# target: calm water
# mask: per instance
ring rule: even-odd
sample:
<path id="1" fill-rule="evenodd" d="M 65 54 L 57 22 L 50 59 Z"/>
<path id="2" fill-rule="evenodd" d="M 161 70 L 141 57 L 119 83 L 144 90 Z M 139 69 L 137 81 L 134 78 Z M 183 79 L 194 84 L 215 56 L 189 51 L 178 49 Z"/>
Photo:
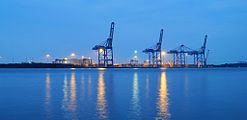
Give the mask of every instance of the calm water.
<path id="1" fill-rule="evenodd" d="M 21 119 L 26 120 L 64 120 L 75 120 L 80 119 L 87 120 L 102 120 L 106 119 L 115 120 L 125 120 L 129 119 L 138 120 L 207 120 L 213 119 L 218 120 L 247 120 L 247 69 L 169 69 L 165 70 L 157 69 L 107 69 L 103 70 L 93 69 L 6 69 L 0 69 L 0 119 L 3 120 Z"/>

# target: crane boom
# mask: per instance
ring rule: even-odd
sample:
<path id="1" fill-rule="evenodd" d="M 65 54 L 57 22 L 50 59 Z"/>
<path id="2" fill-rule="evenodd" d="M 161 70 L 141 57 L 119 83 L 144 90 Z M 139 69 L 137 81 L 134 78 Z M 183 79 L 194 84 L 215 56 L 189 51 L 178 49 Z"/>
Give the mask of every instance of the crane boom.
<path id="1" fill-rule="evenodd" d="M 209 36 L 205 35 L 204 42 L 203 46 L 202 47 L 203 53 L 205 53 L 207 41 L 207 37 Z"/>
<path id="2" fill-rule="evenodd" d="M 109 37 L 107 39 L 106 47 L 111 48 L 112 46 L 113 37 L 114 31 L 114 24 L 116 23 L 112 22 L 111 24 Z"/>
<path id="3" fill-rule="evenodd" d="M 114 63 L 112 62 L 114 61 L 113 58 L 113 47 L 112 42 L 113 42 L 114 26 L 114 22 L 111 22 L 110 31 L 109 37 L 108 37 L 106 41 L 103 42 L 103 44 L 96 45 L 91 49 L 96 50 L 97 50 L 98 54 L 98 66 L 105 66 L 103 67 L 113 66 Z"/>
<path id="4" fill-rule="evenodd" d="M 110 31 L 109 38 L 113 39 L 114 29 L 114 27 L 115 23 L 113 21 L 111 24 Z"/>
<path id="5" fill-rule="evenodd" d="M 161 48 L 163 36 L 163 29 L 161 29 L 160 33 L 159 42 L 158 42 L 156 47 L 156 51 L 161 51 Z"/>
<path id="6" fill-rule="evenodd" d="M 160 34 L 159 43 L 161 43 L 162 45 L 163 33 L 163 29 L 161 29 Z"/>

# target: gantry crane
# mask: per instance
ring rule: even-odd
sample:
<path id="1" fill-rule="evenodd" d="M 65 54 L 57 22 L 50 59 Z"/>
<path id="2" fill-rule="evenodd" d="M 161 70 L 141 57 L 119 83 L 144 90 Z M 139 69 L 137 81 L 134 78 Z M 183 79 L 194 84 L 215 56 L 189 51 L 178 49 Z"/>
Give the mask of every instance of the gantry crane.
<path id="1" fill-rule="evenodd" d="M 162 62 L 161 55 L 162 40 L 163 38 L 163 29 L 161 29 L 160 33 L 159 42 L 155 45 L 151 47 L 144 50 L 142 51 L 147 54 L 148 54 L 149 65 L 156 66 L 156 67 L 160 66 Z"/>
<path id="2" fill-rule="evenodd" d="M 206 48 L 207 40 L 208 36 L 206 34 L 205 36 L 203 45 L 199 51 L 199 57 L 201 64 L 202 62 L 204 67 L 205 66 L 207 62 L 207 58 L 208 54 L 206 57 Z"/>
<path id="3" fill-rule="evenodd" d="M 205 34 L 204 42 L 202 46 L 202 47 L 197 50 L 191 51 L 190 55 L 193 55 L 194 57 L 194 64 L 198 66 L 206 66 L 207 62 L 207 58 L 209 53 L 209 49 L 206 54 L 206 48 L 207 40 L 208 36 L 206 35 Z"/>
<path id="4" fill-rule="evenodd" d="M 207 62 L 207 58 L 208 58 L 209 51 L 206 53 L 207 36 L 208 35 L 205 35 L 204 42 L 202 46 L 202 47 L 197 50 L 194 50 L 190 48 L 185 46 L 186 45 L 181 45 L 178 47 L 174 49 L 167 52 L 168 54 L 172 54 L 173 56 L 173 65 L 183 67 L 186 65 L 186 55 L 189 55 L 194 56 L 194 65 L 197 65 L 198 67 L 202 66 L 206 66 Z"/>
<path id="5" fill-rule="evenodd" d="M 183 45 L 181 45 L 178 47 L 174 49 L 167 52 L 168 54 L 172 54 L 173 56 L 173 65 L 175 65 L 177 67 L 185 67 L 186 63 L 186 55 L 190 55 L 191 51 L 195 51 L 190 48 L 182 44 Z"/>
<path id="6" fill-rule="evenodd" d="M 112 43 L 113 41 L 114 27 L 115 23 L 113 21 L 111 24 L 109 38 L 108 36 L 107 40 L 98 45 L 95 45 L 92 49 L 92 50 L 96 50 L 98 54 L 98 66 L 107 67 L 109 67 L 113 66 L 114 62 L 113 55 L 113 47 Z"/>

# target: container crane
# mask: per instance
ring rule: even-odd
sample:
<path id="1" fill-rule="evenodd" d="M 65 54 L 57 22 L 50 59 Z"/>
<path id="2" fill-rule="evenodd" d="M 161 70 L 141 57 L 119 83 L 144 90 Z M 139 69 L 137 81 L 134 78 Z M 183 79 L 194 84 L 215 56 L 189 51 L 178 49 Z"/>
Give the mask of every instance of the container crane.
<path id="1" fill-rule="evenodd" d="M 209 52 L 208 50 L 206 54 L 206 48 L 207 40 L 208 36 L 206 35 L 205 35 L 204 40 L 202 47 L 197 50 L 193 51 L 192 51 L 191 55 L 194 55 L 194 64 L 196 64 L 198 66 L 206 66 L 207 62 L 207 57 L 209 53 Z"/>
<path id="2" fill-rule="evenodd" d="M 148 57 L 149 65 L 156 66 L 156 67 L 160 66 L 162 62 L 161 55 L 161 51 L 163 36 L 163 29 L 161 29 L 160 34 L 159 40 L 157 44 L 151 47 L 144 50 L 142 51 L 147 54 L 148 54 Z"/>
<path id="3" fill-rule="evenodd" d="M 182 44 L 183 45 L 181 45 L 178 47 L 174 49 L 167 52 L 168 54 L 172 54 L 173 56 L 173 65 L 175 65 L 177 67 L 185 67 L 186 65 L 186 56 L 191 54 L 191 52 L 195 51 L 190 48 Z"/>
<path id="4" fill-rule="evenodd" d="M 112 21 L 110 28 L 110 32 L 109 36 L 106 41 L 105 41 L 98 45 L 95 45 L 92 49 L 92 50 L 96 50 L 98 54 L 98 66 L 106 67 L 110 67 L 113 66 L 114 62 L 113 55 L 113 44 L 112 46 L 114 31 L 114 27 L 115 23 L 113 22 Z"/>

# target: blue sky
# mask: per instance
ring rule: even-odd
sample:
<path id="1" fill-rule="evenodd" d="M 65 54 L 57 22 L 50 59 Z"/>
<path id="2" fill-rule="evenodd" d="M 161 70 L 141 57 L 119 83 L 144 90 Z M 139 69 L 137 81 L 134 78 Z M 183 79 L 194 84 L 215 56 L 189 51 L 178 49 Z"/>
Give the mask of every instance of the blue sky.
<path id="1" fill-rule="evenodd" d="M 100 43 L 106 39 L 109 33 L 109 28 L 112 21 L 116 22 L 114 38 L 114 56 L 117 62 L 127 62 L 133 55 L 134 50 L 139 51 L 138 55 L 142 61 L 147 58 L 145 54 L 141 53 L 142 50 L 155 44 L 158 40 L 160 28 L 164 28 L 164 42 L 162 46 L 164 50 L 170 50 L 182 44 L 194 49 L 199 48 L 202 44 L 204 35 L 208 33 L 208 47 L 211 51 L 209 57 L 209 63 L 220 63 L 247 60 L 246 46 L 247 42 L 247 38 L 246 34 L 247 28 L 247 2 L 243 0 L 209 0 L 205 1 L 193 0 L 154 0 L 150 1 L 146 0 L 55 0 L 1 0 L 0 3 L 0 56 L 2 56 L 0 62 L 10 62 L 13 60 L 17 62 L 25 61 L 26 56 L 37 61 L 42 61 L 46 53 L 51 54 L 53 58 L 59 58 L 67 56 L 73 51 L 79 56 L 89 56 L 96 59 L 96 54 L 90 49 L 96 44 Z"/>

